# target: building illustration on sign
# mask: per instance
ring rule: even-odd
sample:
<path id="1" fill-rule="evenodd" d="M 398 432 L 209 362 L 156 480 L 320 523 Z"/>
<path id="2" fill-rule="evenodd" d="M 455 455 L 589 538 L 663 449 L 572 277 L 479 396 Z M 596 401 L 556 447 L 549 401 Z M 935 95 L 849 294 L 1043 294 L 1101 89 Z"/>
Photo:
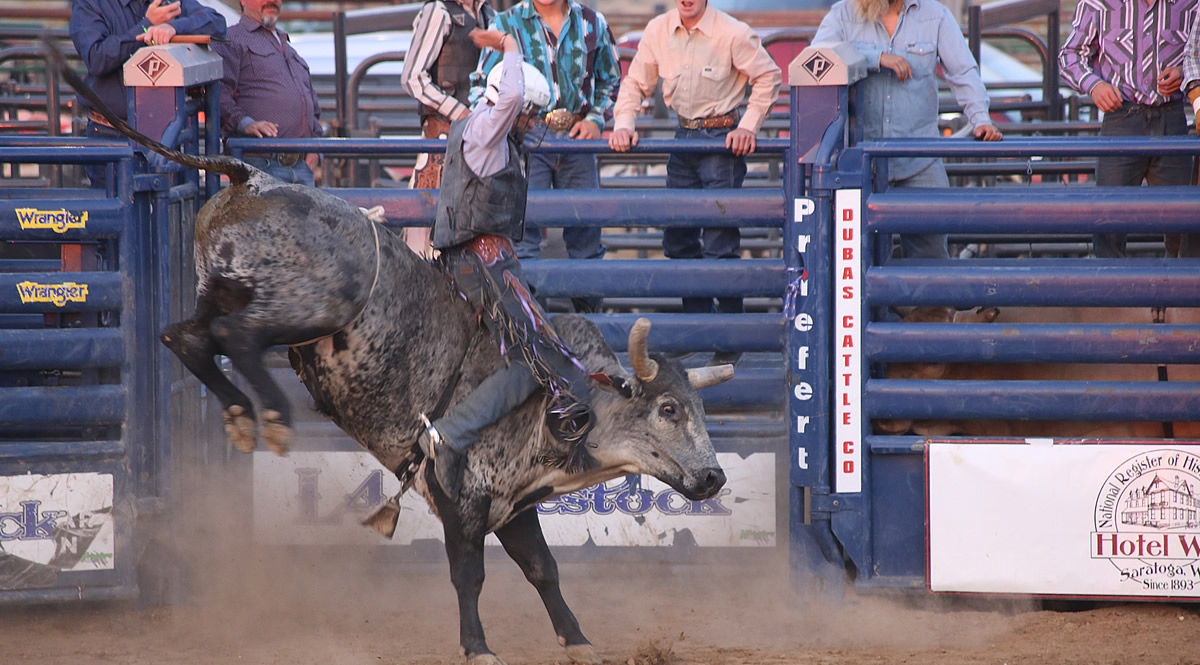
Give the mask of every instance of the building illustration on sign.
<path id="1" fill-rule="evenodd" d="M 1149 483 L 1142 487 L 1134 489 L 1126 496 L 1119 520 L 1122 524 L 1163 529 L 1190 528 L 1200 526 L 1198 515 L 1200 500 L 1194 493 L 1194 484 L 1176 475 L 1173 481 L 1167 482 L 1159 474 L 1155 474 Z"/>

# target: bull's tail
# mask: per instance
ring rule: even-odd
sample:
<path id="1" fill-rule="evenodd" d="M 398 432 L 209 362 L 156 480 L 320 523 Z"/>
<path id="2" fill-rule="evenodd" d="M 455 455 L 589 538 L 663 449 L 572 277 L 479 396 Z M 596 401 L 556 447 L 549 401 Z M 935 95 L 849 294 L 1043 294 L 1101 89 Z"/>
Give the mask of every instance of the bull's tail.
<path id="1" fill-rule="evenodd" d="M 235 185 L 246 182 L 253 171 L 252 167 L 237 159 L 223 155 L 211 156 L 197 156 L 173 149 L 135 130 L 125 121 L 115 116 L 90 86 L 69 67 L 66 59 L 60 50 L 48 39 L 43 38 L 42 46 L 54 61 L 65 81 L 89 102 L 93 109 L 102 115 L 115 129 L 138 143 L 172 161 L 189 167 L 226 174 Z M 219 121 L 214 118 L 208 118 L 209 122 Z"/>

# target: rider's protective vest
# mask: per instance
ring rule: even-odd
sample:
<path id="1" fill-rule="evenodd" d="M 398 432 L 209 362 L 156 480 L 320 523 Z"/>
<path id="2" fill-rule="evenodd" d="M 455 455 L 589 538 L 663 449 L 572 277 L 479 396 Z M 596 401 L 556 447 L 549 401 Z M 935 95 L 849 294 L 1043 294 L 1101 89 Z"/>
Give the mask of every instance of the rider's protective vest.
<path id="1" fill-rule="evenodd" d="M 468 118 L 463 118 L 451 124 L 447 145 L 438 205 L 432 235 L 432 247 L 444 249 L 467 242 L 481 235 L 496 235 L 519 241 L 523 236 L 528 185 L 524 164 L 526 151 L 510 132 L 507 138 L 508 162 L 502 170 L 488 177 L 481 177 L 474 173 L 466 162 L 463 152 L 463 134 Z"/>

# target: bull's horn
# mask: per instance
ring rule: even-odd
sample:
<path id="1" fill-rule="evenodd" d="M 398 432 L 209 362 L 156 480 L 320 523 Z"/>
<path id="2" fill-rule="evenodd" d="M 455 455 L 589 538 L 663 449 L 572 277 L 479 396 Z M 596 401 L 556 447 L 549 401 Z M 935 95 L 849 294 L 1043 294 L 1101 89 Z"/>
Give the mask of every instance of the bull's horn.
<path id="1" fill-rule="evenodd" d="M 639 318 L 635 322 L 630 331 L 628 342 L 628 353 L 631 364 L 638 379 L 643 382 L 651 381 L 657 376 L 658 366 L 656 361 L 650 359 L 647 352 L 646 344 L 651 324 L 647 318 Z"/>
<path id="2" fill-rule="evenodd" d="M 687 376 L 690 384 L 697 390 L 724 382 L 733 378 L 734 374 L 734 365 L 730 364 L 724 364 L 715 366 L 708 366 L 697 368 L 691 368 L 687 370 Z"/>

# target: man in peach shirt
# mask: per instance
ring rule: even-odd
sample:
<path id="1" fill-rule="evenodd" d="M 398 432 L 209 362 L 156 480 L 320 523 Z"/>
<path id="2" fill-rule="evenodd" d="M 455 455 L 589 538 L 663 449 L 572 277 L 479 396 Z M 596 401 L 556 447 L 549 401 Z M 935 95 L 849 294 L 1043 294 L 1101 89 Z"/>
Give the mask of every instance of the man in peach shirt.
<path id="1" fill-rule="evenodd" d="M 774 102 L 782 79 L 781 70 L 766 52 L 755 32 L 747 25 L 714 8 L 704 0 L 675 0 L 676 8 L 655 18 L 647 25 L 627 75 L 622 82 L 614 112 L 614 127 L 609 146 L 616 151 L 625 152 L 638 143 L 635 121 L 643 101 L 652 94 L 661 76 L 665 102 L 679 117 L 677 139 L 702 139 L 723 138 L 730 153 L 671 154 L 667 168 L 667 188 L 741 188 L 746 172 L 746 156 L 755 150 L 757 133 Z M 663 248 L 669 258 L 739 258 L 740 236 L 738 228 L 671 228 L 664 229 Z M 683 298 L 683 310 L 688 313 L 714 312 L 712 298 Z M 742 298 L 718 298 L 715 310 L 722 313 L 743 313 Z M 740 354 L 718 353 L 713 360 L 719 363 L 736 362 Z M 752 86 L 745 114 L 739 113 L 747 82 Z"/>

